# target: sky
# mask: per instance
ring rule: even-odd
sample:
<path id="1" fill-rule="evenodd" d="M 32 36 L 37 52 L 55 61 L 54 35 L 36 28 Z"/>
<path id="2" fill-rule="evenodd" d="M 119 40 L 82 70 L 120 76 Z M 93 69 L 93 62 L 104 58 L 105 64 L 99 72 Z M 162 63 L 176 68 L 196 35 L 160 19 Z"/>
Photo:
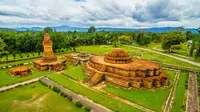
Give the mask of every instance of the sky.
<path id="1" fill-rule="evenodd" d="M 21 27 L 35 27 L 60 26 L 64 25 L 74 27 L 86 27 L 93 26 L 97 27 L 130 28 L 138 28 L 161 27 L 178 27 L 182 26 L 186 28 L 196 28 L 200 27 L 200 0 L 0 0 L 0 27 L 14 28 Z"/>

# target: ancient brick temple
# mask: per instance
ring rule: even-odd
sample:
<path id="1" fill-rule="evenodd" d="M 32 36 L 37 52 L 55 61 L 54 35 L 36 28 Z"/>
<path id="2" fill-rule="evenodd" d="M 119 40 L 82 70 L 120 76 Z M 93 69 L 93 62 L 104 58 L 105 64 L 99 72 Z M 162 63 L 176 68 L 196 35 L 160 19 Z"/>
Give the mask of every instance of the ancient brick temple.
<path id="1" fill-rule="evenodd" d="M 70 62 L 74 64 L 74 65 L 83 64 L 85 63 L 90 59 L 91 55 L 85 52 L 81 52 L 77 54 L 68 54 L 65 58 L 67 62 Z"/>
<path id="2" fill-rule="evenodd" d="M 65 67 L 66 61 L 63 59 L 59 59 L 55 56 L 53 51 L 52 48 L 53 43 L 52 42 L 48 34 L 46 33 L 44 36 L 43 44 L 44 50 L 44 56 L 39 60 L 33 62 L 33 66 L 40 70 L 49 70 L 60 71 L 65 69 Z"/>
<path id="3" fill-rule="evenodd" d="M 114 48 L 111 52 L 104 56 L 92 56 L 89 61 L 85 64 L 85 73 L 89 75 L 89 79 L 88 82 L 93 85 L 95 85 L 104 80 L 108 82 L 113 83 L 120 86 L 127 87 L 132 87 L 139 88 L 143 87 L 144 88 L 148 88 L 166 86 L 168 85 L 168 77 L 167 75 L 161 67 L 156 63 L 143 59 L 131 59 L 133 58 L 127 54 L 124 50 L 119 48 Z"/>
<path id="4" fill-rule="evenodd" d="M 29 67 L 25 66 L 19 66 L 17 67 L 11 68 L 10 71 L 11 75 L 15 76 L 19 76 L 17 75 L 22 76 L 27 76 L 31 74 L 31 71 Z"/>

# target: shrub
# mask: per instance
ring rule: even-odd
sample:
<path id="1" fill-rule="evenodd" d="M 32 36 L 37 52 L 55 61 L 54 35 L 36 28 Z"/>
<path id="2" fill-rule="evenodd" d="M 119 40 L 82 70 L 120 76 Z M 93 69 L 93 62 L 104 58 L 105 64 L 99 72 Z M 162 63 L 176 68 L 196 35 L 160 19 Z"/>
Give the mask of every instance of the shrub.
<path id="1" fill-rule="evenodd" d="M 60 92 L 60 95 L 63 96 L 65 94 L 62 92 Z"/>
<path id="2" fill-rule="evenodd" d="M 82 107 L 82 103 L 79 101 L 78 101 L 75 103 L 77 107 Z"/>
<path id="3" fill-rule="evenodd" d="M 67 97 L 69 101 L 72 101 L 74 99 L 72 97 L 68 95 Z"/>
<path id="4" fill-rule="evenodd" d="M 53 91 L 56 91 L 54 92 L 59 93 L 60 91 L 60 89 L 56 87 L 53 87 Z"/>
<path id="5" fill-rule="evenodd" d="M 68 94 L 64 93 L 63 95 L 65 98 L 68 97 Z"/>
<path id="6" fill-rule="evenodd" d="M 39 82 L 43 85 L 47 87 L 48 87 L 48 84 L 47 84 L 40 80 Z"/>
<path id="7" fill-rule="evenodd" d="M 91 107 L 87 106 L 85 106 L 85 110 L 89 112 L 91 109 Z"/>

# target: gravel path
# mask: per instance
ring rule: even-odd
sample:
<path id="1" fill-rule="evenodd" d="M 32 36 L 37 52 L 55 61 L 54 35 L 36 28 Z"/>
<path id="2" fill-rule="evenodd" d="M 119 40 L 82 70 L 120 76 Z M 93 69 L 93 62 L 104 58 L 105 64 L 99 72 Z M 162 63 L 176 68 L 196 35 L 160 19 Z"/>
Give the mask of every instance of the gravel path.
<path id="1" fill-rule="evenodd" d="M 9 89 L 17 87 L 17 86 L 22 85 L 29 84 L 33 82 L 40 81 L 38 80 L 44 76 L 40 77 L 39 77 L 29 80 L 19 83 L 13 84 L 14 85 L 5 86 L 0 88 L 0 91 L 4 91 Z"/>
<path id="2" fill-rule="evenodd" d="M 188 85 L 188 93 L 187 108 L 186 106 L 187 112 L 199 112 L 199 110 L 198 105 L 199 107 L 198 102 L 198 95 L 197 80 L 197 76 L 194 72 L 190 72 L 189 74 Z"/>
<path id="3" fill-rule="evenodd" d="M 58 88 L 63 92 L 71 96 L 72 96 L 73 100 L 78 100 L 84 104 L 82 105 L 87 105 L 91 107 L 92 111 L 97 112 L 110 112 L 112 111 L 107 108 L 101 105 L 95 103 L 91 100 L 86 97 L 83 96 L 75 93 L 71 91 L 56 83 L 45 77 L 45 78 L 40 79 L 47 84 L 53 86 L 57 87 Z"/>
<path id="4" fill-rule="evenodd" d="M 161 52 L 148 49 L 139 47 L 132 46 L 128 45 L 123 45 L 131 48 L 134 48 L 147 51 L 159 54 L 172 58 L 185 62 L 186 62 L 193 65 L 198 66 L 200 67 L 200 63 L 195 62 L 185 59 L 178 57 L 168 54 L 163 53 Z"/>

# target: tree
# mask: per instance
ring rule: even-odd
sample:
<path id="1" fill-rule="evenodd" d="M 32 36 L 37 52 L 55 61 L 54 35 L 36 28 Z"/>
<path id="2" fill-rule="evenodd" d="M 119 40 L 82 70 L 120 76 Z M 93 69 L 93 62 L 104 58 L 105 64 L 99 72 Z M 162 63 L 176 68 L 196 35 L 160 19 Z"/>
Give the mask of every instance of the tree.
<path id="1" fill-rule="evenodd" d="M 200 26 L 197 30 L 200 34 Z"/>
<path id="2" fill-rule="evenodd" d="M 200 57 L 200 37 L 198 36 L 197 36 L 193 39 L 192 44 L 192 45 L 190 49 L 190 56 L 193 56 L 193 53 L 195 57 L 198 58 Z"/>
<path id="3" fill-rule="evenodd" d="M 185 35 L 186 33 L 186 39 L 189 40 L 192 38 L 192 32 L 190 31 L 186 31 Z"/>
<path id="4" fill-rule="evenodd" d="M 5 42 L 0 38 L 0 52 L 3 51 L 6 46 Z"/>
<path id="5" fill-rule="evenodd" d="M 51 27 L 47 27 L 43 29 L 45 30 L 44 31 L 47 33 L 53 32 L 53 29 Z"/>
<path id="6" fill-rule="evenodd" d="M 88 29 L 88 33 L 94 33 L 96 30 L 97 29 L 93 26 L 92 26 Z"/>
<path id="7" fill-rule="evenodd" d="M 183 33 L 179 31 L 172 31 L 167 33 L 163 35 L 162 36 L 162 40 L 163 38 L 162 43 L 162 47 L 164 50 L 168 50 L 168 52 L 171 52 L 173 47 L 174 46 L 181 45 L 179 44 L 186 41 L 186 35 Z"/>
<path id="8" fill-rule="evenodd" d="M 121 36 L 119 37 L 120 43 L 124 44 L 128 44 L 132 42 L 132 38 L 129 36 Z"/>
<path id="9" fill-rule="evenodd" d="M 144 46 L 142 45 L 146 45 L 150 43 L 151 41 L 151 36 L 148 34 L 142 31 L 140 33 L 139 31 L 138 37 L 137 35 L 136 41 L 138 44 Z"/>
<path id="10" fill-rule="evenodd" d="M 180 27 L 179 26 L 177 30 L 181 32 L 185 31 L 184 30 L 184 28 L 185 27 L 181 26 Z"/>

